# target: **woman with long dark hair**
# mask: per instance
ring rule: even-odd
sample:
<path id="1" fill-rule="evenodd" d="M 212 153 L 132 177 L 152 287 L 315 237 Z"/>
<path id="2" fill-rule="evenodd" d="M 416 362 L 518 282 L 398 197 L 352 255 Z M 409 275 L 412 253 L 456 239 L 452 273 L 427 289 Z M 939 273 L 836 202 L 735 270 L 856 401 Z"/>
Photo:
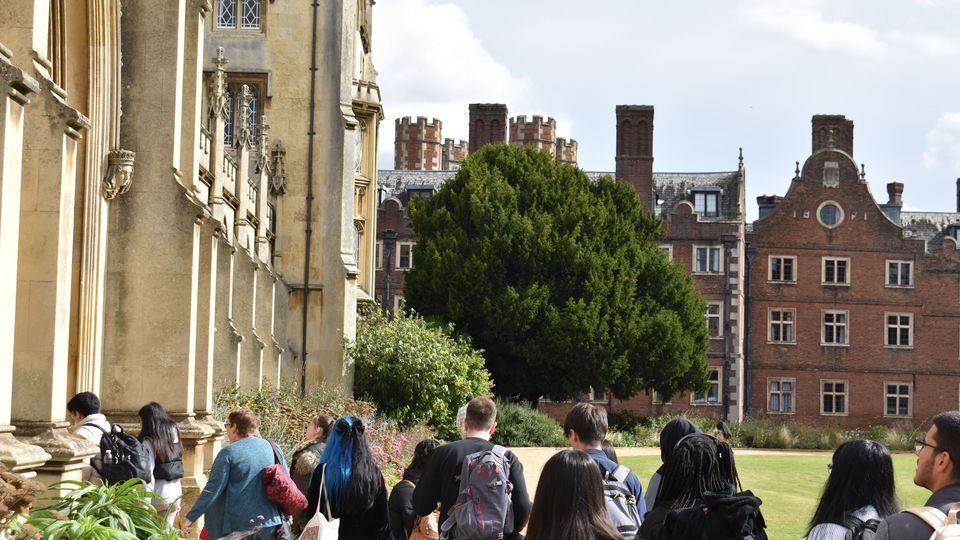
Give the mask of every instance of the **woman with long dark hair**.
<path id="1" fill-rule="evenodd" d="M 150 402 L 142 407 L 138 413 L 141 423 L 141 429 L 138 437 L 146 451 L 153 478 L 147 488 L 156 493 L 158 497 L 152 501 L 161 516 L 165 516 L 168 523 L 172 526 L 178 513 L 182 494 L 181 479 L 185 474 L 182 461 L 183 449 L 176 424 L 158 402 Z"/>
<path id="2" fill-rule="evenodd" d="M 701 433 L 684 436 L 674 447 L 663 469 L 663 478 L 653 509 L 647 513 L 640 530 L 640 537 L 646 540 L 700 538 L 709 539 L 725 539 L 751 536 L 756 539 L 765 539 L 765 523 L 759 509 L 761 501 L 750 492 L 739 492 L 740 483 L 731 447 L 713 436 Z"/>
<path id="3" fill-rule="evenodd" d="M 365 434 L 365 427 L 361 419 L 346 415 L 337 420 L 329 436 L 318 466 L 312 476 L 308 493 L 308 507 L 305 514 L 308 520 L 318 511 L 324 512 L 328 518 L 340 518 L 339 538 L 346 540 L 358 539 L 387 540 L 391 538 L 385 481 L 371 454 Z"/>
<path id="4" fill-rule="evenodd" d="M 848 532 L 872 520 L 881 520 L 900 511 L 896 498 L 892 459 L 887 448 L 878 442 L 870 440 L 853 440 L 841 444 L 833 454 L 829 475 L 807 533 L 808 540 L 843 540 Z"/>
<path id="5" fill-rule="evenodd" d="M 687 419 L 680 417 L 669 421 L 660 432 L 659 439 L 661 458 L 662 464 L 651 477 L 644 494 L 644 498 L 648 511 L 653 509 L 655 505 L 657 495 L 659 491 L 664 468 L 667 461 L 677 443 L 684 437 L 693 433 L 699 433 L 700 431 L 694 424 Z"/>
<path id="6" fill-rule="evenodd" d="M 417 515 L 413 507 L 412 500 L 413 492 L 416 486 L 420 481 L 430 455 L 434 449 L 440 446 L 439 442 L 433 439 L 427 439 L 421 441 L 416 445 L 412 461 L 404 470 L 402 480 L 394 486 L 388 500 L 391 531 L 395 540 L 403 540 L 409 537 L 416 523 Z"/>
<path id="7" fill-rule="evenodd" d="M 562 450 L 549 459 L 543 468 L 537 487 L 526 535 L 526 540 L 622 540 L 622 535 L 608 522 L 603 493 L 603 483 L 598 465 L 587 453 L 581 450 Z"/>

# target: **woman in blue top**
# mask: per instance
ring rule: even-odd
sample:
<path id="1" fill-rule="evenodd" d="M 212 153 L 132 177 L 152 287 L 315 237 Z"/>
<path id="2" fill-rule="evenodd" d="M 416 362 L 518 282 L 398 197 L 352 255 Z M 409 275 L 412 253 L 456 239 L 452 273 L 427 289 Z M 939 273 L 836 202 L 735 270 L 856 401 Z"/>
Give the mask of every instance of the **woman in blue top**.
<path id="1" fill-rule="evenodd" d="M 373 459 L 364 433 L 365 429 L 363 422 L 358 418 L 347 416 L 339 419 L 330 434 L 319 464 L 313 474 L 308 492 L 308 507 L 305 515 L 310 519 L 318 509 L 329 517 L 340 518 L 339 538 L 345 540 L 391 540 L 385 480 Z M 329 507 L 331 516 L 326 513 Z"/>
<path id="2" fill-rule="evenodd" d="M 226 426 L 230 444 L 221 450 L 214 461 L 208 480 L 198 499 L 186 517 L 183 529 L 189 533 L 195 521 L 205 515 L 205 525 L 209 538 L 220 538 L 232 533 L 259 528 L 258 532 L 248 538 L 259 540 L 274 539 L 282 518 L 277 506 L 267 500 L 265 488 L 260 478 L 263 469 L 275 463 L 274 452 L 269 442 L 257 436 L 259 420 L 254 412 L 242 408 L 229 414 Z"/>

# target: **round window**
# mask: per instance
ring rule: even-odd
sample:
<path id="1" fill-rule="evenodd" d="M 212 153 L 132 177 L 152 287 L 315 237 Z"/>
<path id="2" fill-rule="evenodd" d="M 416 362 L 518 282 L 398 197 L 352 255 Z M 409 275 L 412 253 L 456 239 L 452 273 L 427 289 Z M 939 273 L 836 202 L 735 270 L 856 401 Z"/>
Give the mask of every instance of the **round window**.
<path id="1" fill-rule="evenodd" d="M 838 226 L 843 221 L 843 211 L 837 204 L 831 201 L 821 204 L 817 214 L 820 223 L 826 227 L 831 228 Z"/>

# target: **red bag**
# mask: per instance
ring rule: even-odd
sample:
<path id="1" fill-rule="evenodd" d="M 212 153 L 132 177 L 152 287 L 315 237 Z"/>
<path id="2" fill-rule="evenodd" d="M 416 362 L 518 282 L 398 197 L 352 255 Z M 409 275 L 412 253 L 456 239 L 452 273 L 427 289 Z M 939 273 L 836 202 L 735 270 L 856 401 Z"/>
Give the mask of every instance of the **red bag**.
<path id="1" fill-rule="evenodd" d="M 282 513 L 290 516 L 298 514 L 307 508 L 308 504 L 307 500 L 291 478 L 287 474 L 281 460 L 279 452 L 272 441 L 268 441 L 273 449 L 276 463 L 265 468 L 261 474 L 261 481 L 265 488 L 267 499 L 278 506 Z"/>

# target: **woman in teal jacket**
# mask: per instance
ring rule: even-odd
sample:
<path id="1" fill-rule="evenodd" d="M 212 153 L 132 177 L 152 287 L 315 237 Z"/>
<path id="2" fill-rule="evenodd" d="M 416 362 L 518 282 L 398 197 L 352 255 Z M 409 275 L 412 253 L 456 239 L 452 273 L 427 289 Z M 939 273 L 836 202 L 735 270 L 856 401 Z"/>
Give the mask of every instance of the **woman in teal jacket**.
<path id="1" fill-rule="evenodd" d="M 274 539 L 283 519 L 277 506 L 267 500 L 265 489 L 260 478 L 263 469 L 275 463 L 274 453 L 270 443 L 258 436 L 259 420 L 253 411 L 242 409 L 229 414 L 226 426 L 230 444 L 221 450 L 214 461 L 208 480 L 198 499 L 186 517 L 183 529 L 189 533 L 197 519 L 205 515 L 205 525 L 209 538 L 219 538 L 235 532 L 259 529 L 251 539 Z M 281 452 L 281 461 L 286 465 Z"/>

